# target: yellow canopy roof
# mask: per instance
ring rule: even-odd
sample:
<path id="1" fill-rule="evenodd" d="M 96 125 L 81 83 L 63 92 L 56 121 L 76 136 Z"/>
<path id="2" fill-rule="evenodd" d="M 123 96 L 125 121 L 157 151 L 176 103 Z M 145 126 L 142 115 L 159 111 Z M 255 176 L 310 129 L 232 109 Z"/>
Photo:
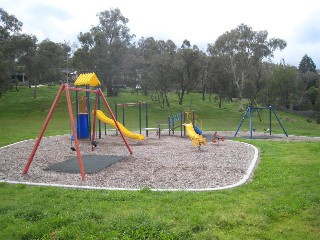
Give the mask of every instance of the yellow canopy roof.
<path id="1" fill-rule="evenodd" d="M 77 79 L 74 84 L 75 86 L 79 86 L 88 85 L 92 87 L 101 85 L 101 84 L 95 73 L 88 73 L 84 74 L 80 74 L 78 78 Z"/>

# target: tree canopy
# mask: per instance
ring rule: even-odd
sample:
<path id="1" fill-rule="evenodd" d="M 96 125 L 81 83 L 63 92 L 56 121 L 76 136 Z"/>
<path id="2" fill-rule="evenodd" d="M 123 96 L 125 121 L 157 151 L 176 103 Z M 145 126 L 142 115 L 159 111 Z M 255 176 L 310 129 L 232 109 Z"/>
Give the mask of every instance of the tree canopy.
<path id="1" fill-rule="evenodd" d="M 218 37 L 214 44 L 208 45 L 208 50 L 211 55 L 227 59 L 229 67 L 233 77 L 232 79 L 237 91 L 237 97 L 240 103 L 239 110 L 242 111 L 243 107 L 242 100 L 245 81 L 250 81 L 250 75 L 255 69 L 260 67 L 263 60 L 272 58 L 274 51 L 278 49 L 283 50 L 286 46 L 286 42 L 281 39 L 267 39 L 268 35 L 268 31 L 255 31 L 250 27 L 244 24 L 241 24 L 236 28 L 229 31 Z"/>
<path id="2" fill-rule="evenodd" d="M 95 72 L 106 89 L 109 96 L 117 94 L 118 86 L 130 86 L 132 92 L 152 93 L 156 95 L 162 107 L 170 106 L 168 92 L 176 92 L 179 104 L 183 104 L 184 95 L 192 91 L 202 92 L 202 99 L 207 94 L 216 94 L 219 100 L 219 108 L 224 100 L 239 101 L 239 110 L 242 111 L 244 106 L 243 99 L 254 99 L 261 104 L 273 104 L 285 107 L 304 109 L 310 107 L 320 110 L 320 82 L 319 74 L 313 61 L 308 55 L 304 55 L 298 68 L 287 65 L 284 61 L 277 65 L 272 62 L 275 51 L 283 50 L 286 46 L 286 41 L 278 38 L 268 38 L 267 30 L 254 30 L 245 24 L 241 24 L 235 28 L 225 32 L 212 43 L 208 45 L 207 52 L 203 51 L 186 39 L 181 43 L 176 44 L 170 39 L 156 39 L 151 36 L 142 37 L 138 40 L 130 31 L 128 24 L 129 20 L 123 15 L 119 9 L 115 8 L 98 13 L 97 17 L 99 21 L 96 26 L 92 26 L 88 32 L 80 32 L 78 36 L 78 45 L 72 45 L 68 42 L 56 43 L 47 38 L 39 43 L 35 36 L 20 32 L 23 24 L 15 17 L 0 8 L 0 93 L 9 89 L 13 81 L 16 85 L 22 80 L 10 77 L 24 75 L 30 84 L 66 82 L 70 79 L 70 73 Z"/>

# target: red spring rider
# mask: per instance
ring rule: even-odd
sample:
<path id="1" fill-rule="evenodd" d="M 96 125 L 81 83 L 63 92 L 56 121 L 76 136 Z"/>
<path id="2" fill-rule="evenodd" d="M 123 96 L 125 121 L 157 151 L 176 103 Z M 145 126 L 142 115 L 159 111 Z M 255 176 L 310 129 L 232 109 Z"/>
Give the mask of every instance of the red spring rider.
<path id="1" fill-rule="evenodd" d="M 220 137 L 218 133 L 217 132 L 216 130 L 213 135 L 214 137 L 212 140 L 213 143 L 217 143 L 217 141 L 219 145 L 219 141 L 224 141 L 224 137 Z"/>

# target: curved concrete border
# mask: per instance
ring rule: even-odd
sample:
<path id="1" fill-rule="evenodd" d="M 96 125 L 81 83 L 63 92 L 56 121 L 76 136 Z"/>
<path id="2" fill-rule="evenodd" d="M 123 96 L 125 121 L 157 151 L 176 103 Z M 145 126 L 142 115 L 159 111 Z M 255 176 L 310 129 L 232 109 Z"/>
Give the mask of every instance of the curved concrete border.
<path id="1" fill-rule="evenodd" d="M 250 165 L 246 172 L 241 180 L 234 184 L 221 187 L 210 188 L 188 189 L 179 188 L 167 189 L 154 189 L 152 188 L 148 190 L 155 191 L 191 191 L 196 192 L 207 191 L 211 191 L 224 190 L 234 188 L 239 186 L 247 182 L 251 175 L 257 162 L 259 154 L 258 150 L 254 145 L 242 142 L 242 144 L 245 144 L 252 147 L 254 150 L 254 155 Z M 34 186 L 41 186 L 58 187 L 67 188 L 95 190 L 111 190 L 134 191 L 138 191 L 143 189 L 131 188 L 117 188 L 99 187 L 89 186 L 71 185 L 57 184 L 43 183 L 23 182 L 7 180 L 0 180 L 0 182 L 3 182 L 13 184 L 24 184 Z M 29 140 L 24 140 L 0 148 L 4 148 L 9 147 L 14 145 Z"/>

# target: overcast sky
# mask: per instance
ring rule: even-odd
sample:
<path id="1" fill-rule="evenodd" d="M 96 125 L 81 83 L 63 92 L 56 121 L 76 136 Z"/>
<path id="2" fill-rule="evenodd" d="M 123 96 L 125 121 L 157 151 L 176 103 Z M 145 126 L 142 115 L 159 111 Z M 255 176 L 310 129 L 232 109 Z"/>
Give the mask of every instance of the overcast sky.
<path id="1" fill-rule="evenodd" d="M 217 37 L 243 23 L 251 27 L 256 31 L 267 30 L 269 34 L 267 38 L 282 38 L 288 43 L 285 50 L 276 52 L 274 62 L 278 64 L 282 58 L 286 63 L 297 66 L 305 54 L 311 57 L 320 70 L 320 4 L 319 0 L 290 1 L 274 0 L 225 0 L 221 1 L 209 0 L 163 0 L 159 1 L 145 0 L 17 0 L 0 0 L 0 7 L 9 13 L 15 15 L 23 24 L 23 32 L 34 35 L 38 38 L 39 42 L 47 38 L 55 42 L 76 42 L 79 33 L 89 31 L 91 27 L 98 25 L 97 13 L 114 8 L 119 8 L 124 17 L 129 19 L 128 26 L 131 34 L 135 34 L 137 39 L 149 37 L 165 40 L 172 39 L 179 48 L 185 38 L 193 45 L 195 44 L 201 49 L 205 51 L 208 43 L 214 43 Z"/>

